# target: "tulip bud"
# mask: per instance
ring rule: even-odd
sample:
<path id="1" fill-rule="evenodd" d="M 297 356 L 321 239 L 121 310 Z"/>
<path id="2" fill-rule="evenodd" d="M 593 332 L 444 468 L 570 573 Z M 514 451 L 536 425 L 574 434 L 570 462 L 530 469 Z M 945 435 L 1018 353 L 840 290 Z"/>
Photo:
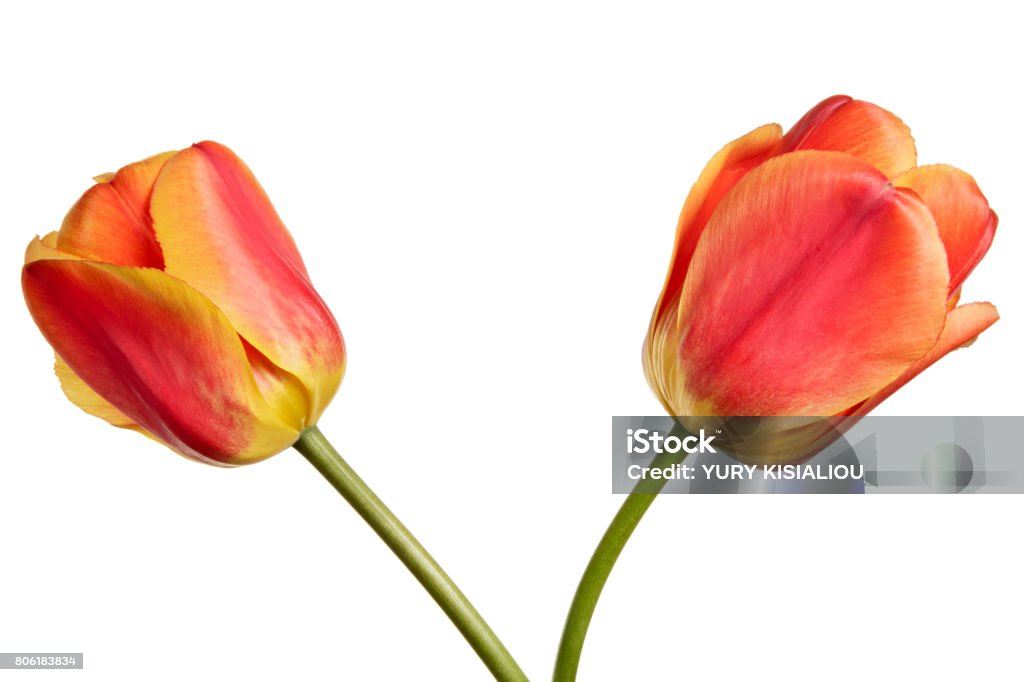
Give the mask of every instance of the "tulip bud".
<path id="1" fill-rule="evenodd" d="M 999 318 L 994 306 L 983 302 L 954 307 L 964 280 L 989 249 L 998 220 L 971 176 L 945 165 L 916 167 L 916 149 L 908 128 L 896 116 L 872 104 L 837 95 L 816 106 L 785 135 L 778 125 L 765 125 L 726 145 L 705 167 L 683 206 L 668 274 L 645 340 L 644 367 L 650 385 L 670 414 L 678 416 L 855 416 L 864 414 L 947 353 L 970 342 Z M 794 431 L 820 435 L 836 422 L 802 425 Z"/>
<path id="2" fill-rule="evenodd" d="M 345 345 L 333 316 L 312 285 L 296 246 L 256 179 L 242 161 L 227 148 L 214 142 L 203 142 L 181 151 L 157 155 L 102 176 L 69 211 L 59 231 L 30 242 L 21 279 L 26 301 L 36 323 L 57 354 L 56 371 L 66 396 L 85 411 L 118 426 L 140 431 L 185 456 L 212 464 L 235 465 L 262 460 L 291 446 L 303 430 L 315 424 L 339 386 L 345 367 Z"/>

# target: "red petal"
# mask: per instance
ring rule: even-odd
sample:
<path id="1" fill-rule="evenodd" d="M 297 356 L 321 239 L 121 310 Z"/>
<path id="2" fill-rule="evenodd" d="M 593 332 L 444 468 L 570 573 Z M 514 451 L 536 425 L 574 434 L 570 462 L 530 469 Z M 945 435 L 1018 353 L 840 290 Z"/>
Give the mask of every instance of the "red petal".
<path id="1" fill-rule="evenodd" d="M 35 321 L 58 355 L 87 386 L 129 420 L 183 455 L 211 463 L 238 464 L 263 459 L 289 446 L 297 438 L 300 425 L 287 423 L 267 403 L 259 392 L 239 337 L 223 314 L 208 300 L 182 282 L 154 269 L 123 267 L 75 260 L 39 260 L 24 266 L 22 280 L 26 300 Z"/>
<path id="2" fill-rule="evenodd" d="M 666 325 L 658 334 L 669 341 L 660 345 L 661 357 L 649 368 L 674 414 L 776 415 L 831 415 L 857 404 L 899 376 L 934 344 L 943 326 L 948 278 L 944 252 L 932 215 L 913 193 L 892 187 L 875 168 L 849 155 L 827 152 L 797 152 L 772 159 L 750 172 L 724 199 L 710 221 L 696 251 L 683 289 L 678 328 Z"/>
<path id="3" fill-rule="evenodd" d="M 87 413 L 100 418 L 117 427 L 137 430 L 141 430 L 139 426 L 98 394 L 79 377 L 73 371 L 60 357 L 56 356 L 54 368 L 62 389 L 68 399 L 74 404 Z"/>
<path id="4" fill-rule="evenodd" d="M 258 182 L 244 163 L 225 146 L 205 141 L 179 153 L 168 162 L 161 173 L 153 193 L 151 207 L 156 234 L 163 249 L 166 272 L 188 282 L 221 309 L 241 335 L 271 362 L 298 378 L 307 391 L 308 424 L 314 423 L 337 389 L 344 367 L 344 346 L 336 322 L 310 282 L 297 247 Z"/>

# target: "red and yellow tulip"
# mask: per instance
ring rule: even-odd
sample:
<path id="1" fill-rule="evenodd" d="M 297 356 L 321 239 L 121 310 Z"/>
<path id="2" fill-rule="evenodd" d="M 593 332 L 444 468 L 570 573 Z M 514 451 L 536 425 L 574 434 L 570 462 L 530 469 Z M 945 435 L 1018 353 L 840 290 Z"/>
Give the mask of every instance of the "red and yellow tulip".
<path id="1" fill-rule="evenodd" d="M 765 125 L 724 146 L 708 163 L 687 198 L 679 220 L 671 264 L 644 343 L 644 367 L 650 385 L 671 415 L 859 415 L 867 412 L 942 356 L 972 341 L 999 318 L 995 307 L 987 302 L 956 306 L 963 282 L 990 247 L 998 220 L 971 176 L 948 165 L 917 166 L 915 144 L 906 125 L 891 113 L 869 103 L 837 95 L 818 104 L 784 135 L 779 125 Z"/>
<path id="2" fill-rule="evenodd" d="M 159 154 L 103 176 L 74 204 L 59 230 L 30 242 L 22 275 L 23 289 L 32 317 L 57 354 L 56 371 L 66 396 L 82 409 L 117 426 L 141 431 L 185 456 L 213 464 L 234 465 L 259 461 L 291 446 L 303 430 L 315 424 L 339 386 L 345 367 L 345 347 L 334 317 L 315 290 L 293 240 L 252 173 L 230 149 L 213 142 L 202 142 L 182 151 Z"/>

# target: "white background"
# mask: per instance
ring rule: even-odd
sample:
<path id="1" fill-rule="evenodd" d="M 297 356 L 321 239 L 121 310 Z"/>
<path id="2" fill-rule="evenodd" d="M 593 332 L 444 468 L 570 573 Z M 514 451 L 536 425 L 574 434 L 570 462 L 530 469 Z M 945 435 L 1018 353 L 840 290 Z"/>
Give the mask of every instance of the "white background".
<path id="1" fill-rule="evenodd" d="M 667 264 L 677 212 L 703 164 L 723 143 L 766 121 L 789 125 L 821 98 L 841 91 L 889 107 L 912 125 L 923 162 L 950 162 L 972 171 L 1002 220 L 993 249 L 965 287 L 964 300 L 995 301 L 1004 318 L 971 348 L 948 357 L 885 404 L 879 414 L 1021 414 L 1022 277 L 1020 26 L 1007 3 L 696 3 L 692 6 L 438 3 L 279 4 L 10 3 L 0 17 L 4 366 L 4 450 L 0 457 L 0 651 L 84 651 L 87 670 L 0 674 L 4 680 L 483 680 L 487 673 L 442 614 L 370 531 L 301 457 L 290 451 L 249 469 L 223 470 L 188 462 L 135 434 L 112 429 L 66 402 L 51 371 L 52 355 L 25 310 L 17 280 L 23 249 L 33 235 L 54 229 L 94 174 L 209 137 L 233 147 L 254 169 L 296 237 L 315 282 L 339 320 L 350 348 L 349 373 L 321 428 L 464 588 L 534 680 L 548 677 L 568 600 L 590 552 L 622 498 L 609 494 L 609 416 L 662 412 L 641 374 L 640 346 Z M 600 602 L 582 662 L 580 680 L 1020 679 L 1021 497 L 670 497 L 659 499 L 627 548 Z"/>

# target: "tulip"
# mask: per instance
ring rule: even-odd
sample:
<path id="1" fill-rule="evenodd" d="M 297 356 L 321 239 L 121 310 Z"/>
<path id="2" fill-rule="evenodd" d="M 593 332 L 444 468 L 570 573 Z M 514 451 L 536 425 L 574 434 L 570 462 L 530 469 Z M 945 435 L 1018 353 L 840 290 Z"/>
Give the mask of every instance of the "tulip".
<path id="1" fill-rule="evenodd" d="M 338 389 L 345 366 L 345 347 L 335 319 L 313 286 L 294 241 L 251 172 L 231 150 L 215 142 L 202 142 L 182 151 L 159 154 L 103 176 L 74 204 L 58 231 L 32 241 L 27 250 L 22 276 L 24 296 L 35 322 L 56 353 L 56 372 L 66 396 L 83 410 L 117 426 L 142 432 L 189 458 L 220 465 L 238 465 L 262 460 L 293 445 L 303 430 L 313 426 Z"/>
<path id="2" fill-rule="evenodd" d="M 969 174 L 947 165 L 917 166 L 915 144 L 906 125 L 893 114 L 870 103 L 836 95 L 817 105 L 784 135 L 779 125 L 765 125 L 728 144 L 710 160 L 686 199 L 679 221 L 671 264 L 644 343 L 646 378 L 670 415 L 781 415 L 858 416 L 866 413 L 948 352 L 970 343 L 999 318 L 995 307 L 987 302 L 956 306 L 965 279 L 989 249 L 998 220 Z"/>
<path id="3" fill-rule="evenodd" d="M 314 288 L 293 240 L 251 172 L 228 148 L 213 142 L 202 142 L 182 151 L 159 154 L 100 177 L 72 208 L 58 231 L 32 241 L 27 250 L 22 275 L 23 290 L 32 317 L 56 353 L 56 372 L 66 396 L 83 410 L 119 427 L 138 430 L 186 457 L 215 465 L 230 466 L 259 461 L 293 446 L 324 476 L 399 558 L 450 618 L 498 681 L 524 682 L 526 677 L 505 646 L 447 574 L 327 440 L 315 424 L 338 389 L 345 367 L 345 346 L 334 318 Z"/>
<path id="4" fill-rule="evenodd" d="M 716 428 L 716 445 L 740 460 L 757 464 L 798 462 L 820 451 L 888 396 L 952 350 L 968 344 L 999 318 L 989 302 L 956 306 L 964 281 L 990 247 L 998 220 L 971 176 L 947 165 L 916 166 L 916 148 L 907 126 L 893 114 L 869 103 L 837 95 L 817 104 L 785 135 L 777 124 L 762 126 L 723 147 L 708 163 L 683 205 L 670 266 L 645 339 L 643 358 L 647 381 L 676 423 L 674 436 Z M 644 478 L 625 500 L 588 562 L 567 615 L 554 673 L 555 682 L 575 681 L 584 640 L 601 591 L 621 551 L 665 482 Z M 650 467 L 669 469 L 686 454 L 657 455 Z"/>

